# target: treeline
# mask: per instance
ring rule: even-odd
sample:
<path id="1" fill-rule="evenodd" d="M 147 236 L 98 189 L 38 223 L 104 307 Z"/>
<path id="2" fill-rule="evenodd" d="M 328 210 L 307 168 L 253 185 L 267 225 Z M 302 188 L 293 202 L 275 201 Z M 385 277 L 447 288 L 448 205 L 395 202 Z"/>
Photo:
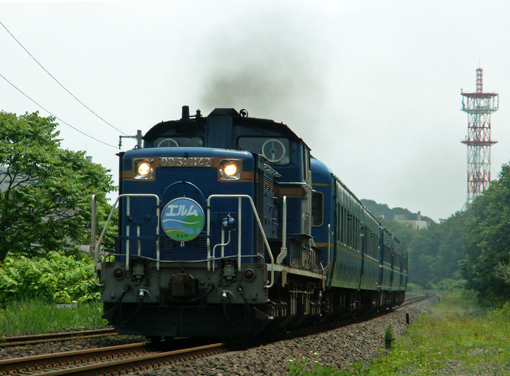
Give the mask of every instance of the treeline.
<path id="1" fill-rule="evenodd" d="M 493 181 L 488 189 L 475 199 L 471 207 L 466 211 L 456 213 L 447 219 L 440 222 L 429 221 L 428 229 L 415 230 L 408 224 L 403 224 L 390 219 L 378 219 L 409 251 L 409 281 L 412 287 L 418 286 L 425 289 L 438 288 L 464 287 L 477 293 L 479 302 L 485 306 L 498 306 L 510 301 L 510 165 L 504 164 L 497 180 Z"/>

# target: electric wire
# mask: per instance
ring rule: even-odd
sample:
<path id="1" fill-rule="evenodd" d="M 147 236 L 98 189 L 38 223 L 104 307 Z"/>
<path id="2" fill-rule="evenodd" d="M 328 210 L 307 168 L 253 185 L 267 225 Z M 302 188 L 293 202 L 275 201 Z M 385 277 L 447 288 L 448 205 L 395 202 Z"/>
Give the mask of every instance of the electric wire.
<path id="1" fill-rule="evenodd" d="M 56 82 L 69 94 L 77 101 L 97 117 L 105 123 L 122 134 L 127 135 L 126 133 L 112 125 L 100 116 L 86 105 L 73 94 L 50 73 L 17 39 L 7 28 L 0 20 L 0 24 L 9 34 L 37 64 Z"/>
<path id="2" fill-rule="evenodd" d="M 103 144 L 114 148 L 117 149 L 117 147 L 113 145 L 107 143 L 94 137 L 87 134 L 58 117 L 41 105 L 34 100 L 17 87 L 5 77 L 0 73 L 0 77 L 2 78 L 13 87 L 31 101 L 39 107 L 61 122 L 80 133 L 94 140 Z"/>

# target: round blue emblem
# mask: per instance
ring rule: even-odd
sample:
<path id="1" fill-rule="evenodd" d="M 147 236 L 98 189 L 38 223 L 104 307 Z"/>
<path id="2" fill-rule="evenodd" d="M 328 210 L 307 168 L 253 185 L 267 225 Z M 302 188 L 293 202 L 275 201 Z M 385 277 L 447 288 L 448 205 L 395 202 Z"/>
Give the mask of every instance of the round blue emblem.
<path id="1" fill-rule="evenodd" d="M 201 232 L 205 223 L 205 216 L 202 207 L 194 200 L 187 198 L 178 198 L 169 202 L 165 207 L 162 213 L 161 222 L 163 228 L 166 234 L 174 240 L 183 242 L 195 239 Z"/>

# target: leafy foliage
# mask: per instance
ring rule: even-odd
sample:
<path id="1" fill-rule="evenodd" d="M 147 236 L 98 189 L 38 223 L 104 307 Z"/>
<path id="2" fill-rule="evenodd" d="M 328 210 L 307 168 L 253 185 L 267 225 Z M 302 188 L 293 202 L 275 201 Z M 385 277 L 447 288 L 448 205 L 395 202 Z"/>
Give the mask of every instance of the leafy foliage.
<path id="1" fill-rule="evenodd" d="M 491 183 L 490 187 L 474 200 L 471 210 L 473 217 L 469 223 L 465 246 L 466 259 L 462 264 L 462 270 L 465 277 L 468 281 L 467 287 L 477 291 L 479 295 L 480 303 L 489 306 L 494 305 L 498 306 L 510 300 L 510 165 L 504 164 L 498 180 Z"/>
<path id="2" fill-rule="evenodd" d="M 73 256 L 66 256 L 52 251 L 39 261 L 34 261 L 23 256 L 16 258 L 7 257 L 0 271 L 0 302 L 3 303 L 35 298 L 41 299 L 48 302 L 69 303 L 73 301 L 83 302 L 89 300 L 99 299 L 99 287 L 95 285 L 93 278 L 94 273 L 93 264 L 87 255 L 80 260 Z"/>
<path id="3" fill-rule="evenodd" d="M 95 194 L 98 200 L 98 216 L 103 217 L 109 206 L 106 200 L 106 194 L 114 189 L 111 177 L 103 167 L 92 163 L 84 157 L 84 153 L 61 149 L 58 137 L 57 125 L 52 117 L 40 117 L 38 112 L 19 116 L 10 113 L 0 112 L 0 183 L 2 187 L 0 194 L 0 261 L 4 260 L 8 253 L 27 256 L 42 255 L 49 251 L 62 249 L 73 244 L 87 242 L 90 219 L 90 197 Z"/>
<path id="4" fill-rule="evenodd" d="M 426 288 L 430 288 L 439 282 L 444 279 L 459 279 L 459 261 L 464 258 L 463 246 L 463 242 L 466 232 L 466 223 L 470 217 L 470 212 L 457 212 L 456 214 L 438 224 L 432 223 L 426 231 L 418 231 L 417 235 L 410 245 L 412 251 L 410 271 L 413 276 L 413 282 L 421 285 Z"/>

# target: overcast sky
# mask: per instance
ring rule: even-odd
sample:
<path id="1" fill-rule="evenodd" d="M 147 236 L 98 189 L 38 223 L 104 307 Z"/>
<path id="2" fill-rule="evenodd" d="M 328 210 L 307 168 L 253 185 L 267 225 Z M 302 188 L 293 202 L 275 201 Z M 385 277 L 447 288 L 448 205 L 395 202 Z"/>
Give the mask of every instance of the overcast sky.
<path id="1" fill-rule="evenodd" d="M 483 68 L 484 92 L 500 93 L 500 110 L 492 115 L 492 139 L 499 142 L 492 147 L 492 177 L 497 178 L 503 164 L 510 161 L 510 71 L 509 67 L 510 5 L 509 1 L 407 1 L 218 1 L 0 1 L 0 21 L 45 69 L 76 97 L 112 126 L 95 116 L 54 81 L 0 25 L 0 76 L 0 110 L 19 114 L 38 111 L 44 116 L 49 115 L 10 85 L 6 79 L 46 109 L 64 121 L 110 146 L 87 137 L 59 121 L 63 148 L 87 151 L 94 161 L 108 167 L 116 180 L 119 130 L 134 136 L 138 128 L 144 132 L 160 121 L 180 118 L 182 105 L 189 105 L 192 113 L 199 109 L 206 115 L 216 106 L 248 110 L 250 116 L 272 119 L 289 125 L 358 197 L 409 209 L 435 219 L 447 218 L 463 207 L 467 197 L 467 147 L 459 142 L 467 136 L 467 114 L 461 111 L 461 88 L 466 92 L 476 92 L 476 68 Z M 135 141 L 123 140 L 123 150 L 132 148 Z"/>

